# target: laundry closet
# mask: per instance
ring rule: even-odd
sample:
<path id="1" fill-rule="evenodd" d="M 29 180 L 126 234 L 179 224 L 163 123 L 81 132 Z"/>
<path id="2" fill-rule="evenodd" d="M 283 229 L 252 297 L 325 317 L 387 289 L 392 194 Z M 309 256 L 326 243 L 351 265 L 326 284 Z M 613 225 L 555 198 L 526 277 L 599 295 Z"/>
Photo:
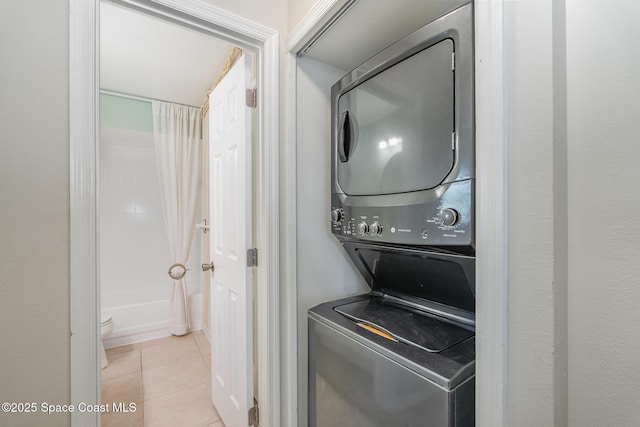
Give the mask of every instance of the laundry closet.
<path id="1" fill-rule="evenodd" d="M 368 293 L 371 289 L 336 238 L 331 235 L 330 209 L 333 205 L 331 179 L 332 156 L 331 147 L 331 86 L 364 61 L 395 41 L 465 3 L 461 2 L 433 2 L 417 5 L 413 2 L 390 5 L 379 2 L 363 4 L 357 2 L 336 15 L 331 23 L 324 22 L 325 32 L 304 38 L 288 48 L 297 53 L 295 82 L 296 94 L 296 160 L 298 172 L 296 176 L 297 245 L 297 302 L 298 404 L 298 426 L 308 426 L 308 399 L 309 385 L 307 312 L 310 308 L 327 301 Z"/>

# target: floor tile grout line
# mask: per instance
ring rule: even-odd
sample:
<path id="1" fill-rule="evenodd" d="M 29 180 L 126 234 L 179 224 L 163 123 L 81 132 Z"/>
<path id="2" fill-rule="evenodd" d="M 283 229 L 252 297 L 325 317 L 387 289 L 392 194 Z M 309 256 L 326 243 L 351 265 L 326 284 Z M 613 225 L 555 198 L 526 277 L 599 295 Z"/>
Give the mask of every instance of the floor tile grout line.
<path id="1" fill-rule="evenodd" d="M 191 384 L 182 388 L 175 390 L 173 390 L 145 399 L 143 395 L 143 402 L 145 401 L 149 401 L 155 399 L 165 397 L 175 393 L 182 392 L 183 392 L 194 387 L 204 385 L 208 383 L 204 382 L 200 382 L 202 383 Z"/>
<path id="2" fill-rule="evenodd" d="M 201 386 L 206 385 L 206 383 L 201 383 L 197 384 L 193 384 L 189 386 L 182 389 L 170 392 L 163 395 L 154 397 L 149 399 L 146 399 L 142 402 L 145 402 L 163 398 L 166 398 L 171 395 L 179 393 L 185 393 L 188 391 Z"/>

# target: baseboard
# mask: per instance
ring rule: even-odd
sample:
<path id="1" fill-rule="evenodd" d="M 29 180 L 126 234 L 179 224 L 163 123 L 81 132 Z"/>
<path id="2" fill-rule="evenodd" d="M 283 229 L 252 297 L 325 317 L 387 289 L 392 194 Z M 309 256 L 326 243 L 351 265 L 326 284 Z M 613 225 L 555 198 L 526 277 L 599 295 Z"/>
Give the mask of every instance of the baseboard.
<path id="1" fill-rule="evenodd" d="M 105 349 L 122 346 L 164 337 L 171 335 L 168 328 L 168 322 L 163 322 L 146 324 L 120 330 L 117 335 L 114 335 L 104 340 L 104 345 Z"/>

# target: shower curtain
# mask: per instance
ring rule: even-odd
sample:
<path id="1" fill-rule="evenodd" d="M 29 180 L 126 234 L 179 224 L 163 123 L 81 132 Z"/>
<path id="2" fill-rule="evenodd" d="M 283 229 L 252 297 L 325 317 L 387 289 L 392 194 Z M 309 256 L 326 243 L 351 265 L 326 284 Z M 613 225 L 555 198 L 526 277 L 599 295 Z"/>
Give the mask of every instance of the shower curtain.
<path id="1" fill-rule="evenodd" d="M 166 229 L 171 251 L 172 263 L 186 266 L 191 251 L 195 230 L 200 179 L 200 168 L 202 148 L 200 110 L 196 108 L 164 102 L 152 101 L 154 139 Z M 186 282 L 185 277 L 176 280 L 172 278 L 173 282 L 170 299 L 170 309 L 169 328 L 171 333 L 178 336 L 186 334 L 189 328 L 189 317 Z"/>

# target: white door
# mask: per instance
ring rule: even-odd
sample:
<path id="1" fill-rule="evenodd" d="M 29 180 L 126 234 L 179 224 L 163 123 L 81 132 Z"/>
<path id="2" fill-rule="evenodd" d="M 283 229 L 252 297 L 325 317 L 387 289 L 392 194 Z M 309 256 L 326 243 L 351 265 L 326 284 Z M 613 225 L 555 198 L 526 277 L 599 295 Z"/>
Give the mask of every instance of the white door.
<path id="1" fill-rule="evenodd" d="M 209 97 L 209 121 L 210 146 L 209 155 L 210 177 L 210 219 L 211 225 L 210 252 L 214 267 L 211 279 L 211 319 L 210 323 L 212 339 L 212 400 L 227 427 L 248 427 L 248 411 L 253 405 L 252 292 L 252 268 L 247 267 L 247 250 L 252 246 L 251 165 L 251 111 L 246 105 L 246 89 L 251 77 L 251 64 L 249 55 L 242 55 Z"/>

